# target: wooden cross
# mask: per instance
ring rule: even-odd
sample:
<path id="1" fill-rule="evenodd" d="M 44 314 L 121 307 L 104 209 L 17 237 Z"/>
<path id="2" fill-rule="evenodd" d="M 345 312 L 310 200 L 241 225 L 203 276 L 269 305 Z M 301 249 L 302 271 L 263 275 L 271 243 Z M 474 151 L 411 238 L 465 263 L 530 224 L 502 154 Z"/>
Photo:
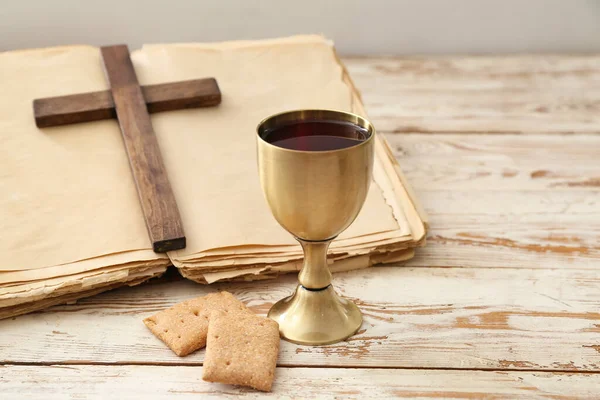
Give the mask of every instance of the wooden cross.
<path id="1" fill-rule="evenodd" d="M 186 243 L 180 216 L 173 192 L 166 173 L 156 136 L 152 127 L 149 113 L 197 107 L 217 106 L 221 101 L 221 94 L 215 78 L 211 78 L 154 85 L 140 87 L 130 57 L 129 51 L 126 45 L 101 47 L 101 52 L 107 79 L 111 90 L 34 100 L 34 113 L 36 124 L 40 128 L 106 119 L 117 118 L 144 215 L 149 236 L 155 252 L 163 252 L 184 248 Z"/>

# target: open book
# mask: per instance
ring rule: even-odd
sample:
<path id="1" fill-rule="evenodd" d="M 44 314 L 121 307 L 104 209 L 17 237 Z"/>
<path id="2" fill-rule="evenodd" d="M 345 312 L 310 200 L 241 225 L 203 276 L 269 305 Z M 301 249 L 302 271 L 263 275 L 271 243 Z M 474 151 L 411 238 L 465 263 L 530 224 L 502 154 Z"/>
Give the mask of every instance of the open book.
<path id="1" fill-rule="evenodd" d="M 215 108 L 184 110 L 152 115 L 152 122 L 180 211 L 187 239 L 187 248 L 165 254 L 153 253 L 116 120 L 42 129 L 36 128 L 32 108 L 32 99 L 108 89 L 98 47 L 74 46 L 0 53 L 0 195 L 0 255 L 0 318 L 11 316 L 71 301 L 123 285 L 135 285 L 163 273 L 172 263 L 184 277 L 203 283 L 237 279 L 264 279 L 300 269 L 302 256 L 301 247 L 275 222 L 261 193 L 256 163 L 255 130 L 259 120 L 277 112 L 305 108 L 329 108 L 365 114 L 360 98 L 331 43 L 320 36 L 299 36 L 281 39 L 203 44 L 148 45 L 131 54 L 139 81 L 144 85 L 215 76 L 223 93 L 222 104 Z M 375 145 L 374 180 L 363 209 L 353 225 L 333 242 L 329 253 L 332 271 L 362 268 L 379 263 L 404 261 L 414 255 L 414 247 L 424 244 L 426 219 L 383 137 L 379 135 Z"/>

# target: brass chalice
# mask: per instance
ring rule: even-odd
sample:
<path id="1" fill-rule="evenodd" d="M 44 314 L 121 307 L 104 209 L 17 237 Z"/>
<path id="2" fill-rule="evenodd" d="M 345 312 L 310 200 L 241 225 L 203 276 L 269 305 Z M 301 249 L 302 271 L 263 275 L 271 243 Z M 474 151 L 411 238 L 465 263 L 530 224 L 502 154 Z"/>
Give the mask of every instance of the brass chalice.
<path id="1" fill-rule="evenodd" d="M 356 333 L 362 323 L 362 314 L 354 303 L 337 295 L 331 285 L 332 276 L 327 265 L 327 252 L 330 243 L 355 220 L 366 198 L 372 175 L 374 128 L 366 119 L 351 113 L 329 110 L 299 110 L 274 115 L 262 121 L 257 128 L 258 162 L 261 185 L 270 208 L 277 221 L 301 243 L 304 253 L 304 263 L 298 277 L 300 283 L 294 294 L 277 302 L 269 311 L 268 316 L 279 323 L 281 336 L 289 341 L 307 345 L 321 345 L 339 342 Z"/>

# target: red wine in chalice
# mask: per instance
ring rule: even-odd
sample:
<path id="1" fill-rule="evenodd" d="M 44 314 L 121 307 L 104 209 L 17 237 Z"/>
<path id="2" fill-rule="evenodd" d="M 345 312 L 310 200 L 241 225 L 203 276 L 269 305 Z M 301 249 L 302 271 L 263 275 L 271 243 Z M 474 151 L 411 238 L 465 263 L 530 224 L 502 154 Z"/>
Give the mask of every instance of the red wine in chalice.
<path id="1" fill-rule="evenodd" d="M 369 133 L 367 129 L 348 122 L 340 121 L 317 120 L 313 121 L 302 121 L 293 122 L 264 131 L 263 138 L 268 142 L 276 146 L 287 149 L 303 151 L 322 151 L 337 150 L 351 147 L 359 144 L 369 138 Z"/>

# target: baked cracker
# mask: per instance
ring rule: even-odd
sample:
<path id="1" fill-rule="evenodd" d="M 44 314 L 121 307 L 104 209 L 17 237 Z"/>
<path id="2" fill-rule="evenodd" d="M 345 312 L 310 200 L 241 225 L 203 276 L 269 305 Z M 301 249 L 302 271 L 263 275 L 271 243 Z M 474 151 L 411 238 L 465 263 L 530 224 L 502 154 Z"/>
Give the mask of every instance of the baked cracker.
<path id="1" fill-rule="evenodd" d="M 228 292 L 221 292 L 207 295 L 185 301 L 145 319 L 144 324 L 178 356 L 185 356 L 205 346 L 211 312 L 215 310 L 227 310 L 232 313 L 252 313 L 245 305 Z"/>
<path id="2" fill-rule="evenodd" d="M 273 383 L 280 343 L 278 323 L 273 320 L 246 313 L 234 315 L 221 311 L 215 311 L 211 313 L 203 371 L 203 380 L 213 382 L 247 386 L 263 391 L 270 391 Z"/>

